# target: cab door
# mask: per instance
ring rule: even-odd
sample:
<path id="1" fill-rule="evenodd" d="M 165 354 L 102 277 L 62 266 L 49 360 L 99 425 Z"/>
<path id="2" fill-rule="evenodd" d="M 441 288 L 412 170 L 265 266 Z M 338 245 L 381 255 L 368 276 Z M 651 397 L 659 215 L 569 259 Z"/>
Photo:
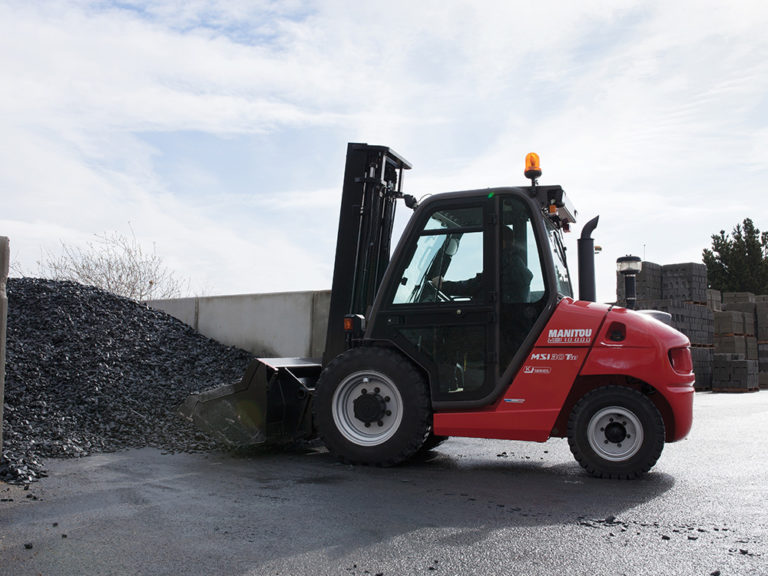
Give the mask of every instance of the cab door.
<path id="1" fill-rule="evenodd" d="M 491 192 L 434 196 L 422 206 L 394 256 L 373 312 L 366 338 L 391 342 L 426 370 L 429 376 L 432 400 L 434 408 L 467 408 L 487 405 L 497 397 L 502 387 L 502 377 L 524 354 L 531 331 L 544 310 L 551 291 L 547 290 L 542 269 L 542 252 L 539 248 L 540 234 L 530 201 L 519 191 L 504 198 Z"/>
<path id="2" fill-rule="evenodd" d="M 429 377 L 433 404 L 443 402 L 451 403 L 482 399 L 493 387 L 496 376 L 494 276 L 493 247 L 495 203 L 486 197 L 438 203 L 434 209 L 421 211 L 420 218 L 396 256 L 393 275 L 389 274 L 388 290 L 378 311 L 374 314 L 375 326 L 370 335 L 374 339 L 389 340 L 427 370 Z"/>

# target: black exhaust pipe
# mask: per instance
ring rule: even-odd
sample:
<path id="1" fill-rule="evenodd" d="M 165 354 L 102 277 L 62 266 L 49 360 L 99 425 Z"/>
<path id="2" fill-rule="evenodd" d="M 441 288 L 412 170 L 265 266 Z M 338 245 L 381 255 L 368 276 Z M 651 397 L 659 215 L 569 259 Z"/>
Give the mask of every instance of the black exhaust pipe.
<path id="1" fill-rule="evenodd" d="M 590 236 L 598 224 L 599 216 L 596 216 L 588 222 L 584 226 L 580 237 L 577 242 L 578 256 L 579 280 L 579 299 L 585 301 L 596 302 L 596 287 L 594 253 L 594 241 Z"/>

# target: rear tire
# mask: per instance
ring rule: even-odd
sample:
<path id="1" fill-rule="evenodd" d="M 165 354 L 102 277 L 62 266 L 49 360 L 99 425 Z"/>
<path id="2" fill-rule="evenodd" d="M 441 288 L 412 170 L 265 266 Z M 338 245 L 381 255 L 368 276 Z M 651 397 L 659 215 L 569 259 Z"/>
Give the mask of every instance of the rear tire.
<path id="1" fill-rule="evenodd" d="M 568 423 L 568 442 L 574 457 L 591 475 L 603 478 L 634 479 L 646 473 L 657 461 L 662 451 L 665 438 L 664 422 L 657 408 L 649 398 L 636 390 L 619 386 L 607 386 L 593 390 L 579 400 L 571 413 Z"/>
<path id="2" fill-rule="evenodd" d="M 397 464 L 415 454 L 423 445 L 431 428 L 431 406 L 426 383 L 423 377 L 409 361 L 392 350 L 374 347 L 358 347 L 341 354 L 328 365 L 319 378 L 314 399 L 314 418 L 319 435 L 331 453 L 348 463 L 388 466 Z"/>

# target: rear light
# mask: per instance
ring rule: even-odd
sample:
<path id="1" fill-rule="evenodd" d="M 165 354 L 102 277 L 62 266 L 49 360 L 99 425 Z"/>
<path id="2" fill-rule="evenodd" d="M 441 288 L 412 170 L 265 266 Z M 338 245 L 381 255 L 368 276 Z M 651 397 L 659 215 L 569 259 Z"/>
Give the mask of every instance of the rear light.
<path id="1" fill-rule="evenodd" d="M 669 350 L 669 357 L 671 365 L 674 371 L 678 373 L 685 374 L 691 373 L 693 371 L 692 358 L 690 348 L 686 347 L 682 347 L 680 348 L 674 348 Z"/>

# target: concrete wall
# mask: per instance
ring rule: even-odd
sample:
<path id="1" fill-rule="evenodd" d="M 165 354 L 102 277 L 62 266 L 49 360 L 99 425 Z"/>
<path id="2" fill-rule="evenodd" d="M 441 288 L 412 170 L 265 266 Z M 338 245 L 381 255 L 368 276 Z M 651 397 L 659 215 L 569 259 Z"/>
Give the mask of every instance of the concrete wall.
<path id="1" fill-rule="evenodd" d="M 225 344 L 240 347 L 262 357 L 302 357 L 321 358 L 324 349 L 330 301 L 330 291 L 307 292 L 296 292 L 185 298 L 149 301 L 148 306 L 164 311 L 189 325 L 205 335 Z"/>
<path id="2" fill-rule="evenodd" d="M 9 239 L 6 237 L 0 237 L 0 460 L 2 460 L 2 455 L 3 433 L 2 434 L 3 422 L 4 388 L 5 366 L 5 354 L 6 332 L 7 309 L 6 281 L 8 276 L 10 255 L 9 250 Z"/>

